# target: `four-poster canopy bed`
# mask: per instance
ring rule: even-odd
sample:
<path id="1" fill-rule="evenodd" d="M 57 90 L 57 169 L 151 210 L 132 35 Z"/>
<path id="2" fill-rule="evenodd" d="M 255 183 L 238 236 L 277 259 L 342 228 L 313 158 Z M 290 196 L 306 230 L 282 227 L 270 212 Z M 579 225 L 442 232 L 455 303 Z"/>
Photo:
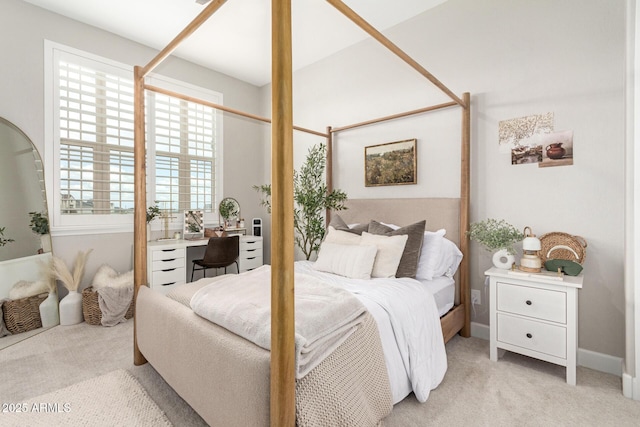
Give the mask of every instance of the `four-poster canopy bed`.
<path id="1" fill-rule="evenodd" d="M 226 411 L 224 397 L 211 404 L 208 386 L 250 391 L 247 398 L 261 401 L 247 404 L 258 406 L 264 403 L 266 388 L 270 389 L 266 411 L 272 425 L 296 425 L 296 392 L 294 328 L 293 147 L 293 129 L 327 138 L 327 186 L 332 189 L 333 138 L 340 132 L 372 124 L 456 106 L 462 107 L 461 175 L 460 199 L 417 199 L 415 203 L 405 200 L 410 208 L 402 211 L 424 212 L 424 206 L 443 217 L 429 220 L 429 227 L 446 226 L 464 255 L 457 274 L 457 301 L 455 307 L 440 319 L 445 342 L 458 333 L 469 337 L 469 307 L 468 241 L 466 237 L 469 204 L 470 98 L 468 93 L 458 97 L 420 65 L 339 0 L 326 0 L 333 6 L 450 97 L 450 102 L 338 128 L 329 127 L 323 132 L 292 126 L 291 0 L 272 0 L 272 118 L 268 119 L 145 84 L 144 78 L 177 48 L 180 42 L 191 34 L 222 6 L 227 0 L 214 0 L 145 67 L 134 67 L 135 137 L 135 210 L 134 255 L 136 314 L 134 318 L 134 364 L 145 364 L 148 357 L 153 355 L 152 364 L 175 389 L 202 415 L 202 410 L 220 422 L 225 417 L 215 411 Z M 267 367 L 265 356 L 240 337 L 197 316 L 181 304 L 148 290 L 145 205 L 146 201 L 144 99 L 145 89 L 209 106 L 222 111 L 269 123 L 272 130 L 272 174 L 271 311 L 271 352 Z M 245 357 L 243 371 L 232 377 L 207 378 L 207 374 L 216 375 L 202 359 L 204 355 L 214 360 L 238 357 Z M 146 336 L 157 336 L 166 333 L 167 329 L 172 329 L 177 361 L 164 355 L 167 343 L 161 344 Z M 350 212 L 357 212 L 359 203 L 369 210 L 375 201 L 356 201 Z M 227 353 L 224 344 L 243 347 L 237 353 Z M 208 328 L 217 330 L 215 339 L 207 338 Z M 188 383 L 204 376 L 206 385 Z M 165 309 L 161 319 L 154 313 Z M 186 293 L 175 299 L 188 298 Z M 356 220 L 345 213 L 345 218 Z M 180 316 L 189 317 L 183 322 Z"/>

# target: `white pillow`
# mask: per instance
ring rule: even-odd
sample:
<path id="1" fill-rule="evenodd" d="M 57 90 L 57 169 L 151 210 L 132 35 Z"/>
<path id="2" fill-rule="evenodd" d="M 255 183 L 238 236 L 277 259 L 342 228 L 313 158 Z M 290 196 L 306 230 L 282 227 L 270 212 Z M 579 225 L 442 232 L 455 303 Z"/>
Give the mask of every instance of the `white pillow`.
<path id="1" fill-rule="evenodd" d="M 425 231 L 423 243 L 420 256 L 418 263 L 416 275 L 416 279 L 427 280 L 431 280 L 435 277 L 441 276 L 443 274 L 437 274 L 440 267 L 446 231 L 445 229 L 441 229 L 435 232 Z"/>
<path id="2" fill-rule="evenodd" d="M 316 261 L 312 266 L 315 270 L 322 271 L 347 277 L 357 279 L 370 279 L 376 255 L 377 249 L 374 245 L 360 245 L 338 244 L 324 241 L 322 244 Z"/>
<path id="3" fill-rule="evenodd" d="M 325 242 L 348 245 L 358 245 L 361 240 L 361 236 L 357 234 L 344 231 L 337 230 L 333 227 L 329 225 L 327 234 L 324 241 Z"/>
<path id="4" fill-rule="evenodd" d="M 454 242 L 453 242 L 445 238 L 443 240 L 443 248 L 441 261 L 436 269 L 436 273 L 440 273 L 440 276 L 444 275 L 452 278 L 458 268 L 463 257 L 462 253 Z"/>
<path id="5" fill-rule="evenodd" d="M 384 236 L 371 234 L 363 231 L 360 244 L 363 245 L 373 245 L 377 247 L 377 253 L 373 267 L 371 277 L 383 278 L 394 277 L 401 259 L 408 237 L 408 235 Z"/>

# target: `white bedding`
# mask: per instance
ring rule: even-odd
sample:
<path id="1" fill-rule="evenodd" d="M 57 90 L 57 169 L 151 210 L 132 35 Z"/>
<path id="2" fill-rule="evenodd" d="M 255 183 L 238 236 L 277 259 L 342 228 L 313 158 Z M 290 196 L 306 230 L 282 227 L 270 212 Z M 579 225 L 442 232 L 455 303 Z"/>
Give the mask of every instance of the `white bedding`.
<path id="1" fill-rule="evenodd" d="M 434 296 L 438 311 L 440 317 L 446 314 L 454 306 L 455 292 L 455 281 L 453 278 L 446 276 L 442 276 L 429 280 L 424 279 L 422 280 L 418 279 L 420 283 L 427 287 L 431 291 Z"/>
<path id="2" fill-rule="evenodd" d="M 413 391 L 420 402 L 426 401 L 431 390 L 437 387 L 442 380 L 447 368 L 447 363 L 444 343 L 438 311 L 434 297 L 428 286 L 409 278 L 379 278 L 367 280 L 347 278 L 314 270 L 310 261 L 300 261 L 295 263 L 295 271 L 321 278 L 332 284 L 342 287 L 356 295 L 376 320 L 384 351 L 394 405 Z"/>

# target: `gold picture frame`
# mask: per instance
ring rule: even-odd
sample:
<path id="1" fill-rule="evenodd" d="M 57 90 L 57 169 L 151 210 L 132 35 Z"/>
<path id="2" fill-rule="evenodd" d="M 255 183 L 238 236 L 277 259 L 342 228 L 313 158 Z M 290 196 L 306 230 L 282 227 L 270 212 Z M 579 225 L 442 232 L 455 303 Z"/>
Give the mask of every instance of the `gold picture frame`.
<path id="1" fill-rule="evenodd" d="M 417 184 L 417 138 L 369 146 L 365 147 L 365 187 Z"/>

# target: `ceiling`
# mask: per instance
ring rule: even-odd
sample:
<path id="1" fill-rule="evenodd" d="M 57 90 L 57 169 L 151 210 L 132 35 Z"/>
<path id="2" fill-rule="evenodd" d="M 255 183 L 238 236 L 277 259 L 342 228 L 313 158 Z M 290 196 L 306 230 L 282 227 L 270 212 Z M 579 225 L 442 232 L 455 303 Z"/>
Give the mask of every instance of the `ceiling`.
<path id="1" fill-rule="evenodd" d="M 258 86 L 263 86 L 271 81 L 270 10 L 272 3 L 268 0 L 228 0 L 205 24 L 179 46 L 174 55 Z M 121 36 L 159 50 L 168 44 L 205 7 L 194 0 L 23 0 L 29 3 Z M 297 70 L 367 38 L 367 34 L 323 0 L 293 0 L 292 8 L 293 69 Z M 447 0 L 342 0 L 352 9 L 380 31 L 387 29 Z"/>

